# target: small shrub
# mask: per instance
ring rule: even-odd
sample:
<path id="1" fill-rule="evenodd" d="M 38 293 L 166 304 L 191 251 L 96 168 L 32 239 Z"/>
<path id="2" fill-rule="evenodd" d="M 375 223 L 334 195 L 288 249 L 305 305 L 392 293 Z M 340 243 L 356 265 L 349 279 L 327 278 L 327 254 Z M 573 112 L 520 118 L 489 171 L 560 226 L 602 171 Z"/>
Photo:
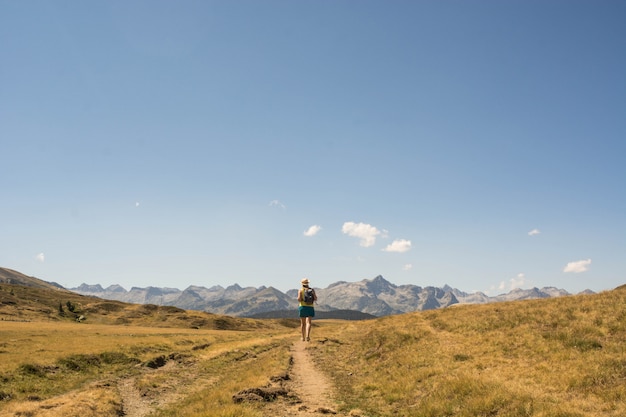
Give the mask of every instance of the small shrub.
<path id="1" fill-rule="evenodd" d="M 40 377 L 44 377 L 46 375 L 45 370 L 42 366 L 34 364 L 21 364 L 18 370 L 20 374 Z"/>
<path id="2" fill-rule="evenodd" d="M 207 325 L 208 324 L 208 320 L 204 319 L 196 319 L 191 322 L 191 327 L 197 329 L 198 329 Z"/>
<path id="3" fill-rule="evenodd" d="M 85 370 L 91 367 L 99 366 L 101 362 L 98 356 L 85 354 L 81 354 L 79 355 L 74 355 L 64 358 L 62 358 L 57 361 L 58 365 L 70 370 L 74 371 L 78 371 Z"/>
<path id="4" fill-rule="evenodd" d="M 163 355 L 162 355 L 147 361 L 146 366 L 150 368 L 155 369 L 162 367 L 166 364 L 167 360 L 167 358 Z"/>
<path id="5" fill-rule="evenodd" d="M 174 314 L 180 314 L 185 313 L 187 312 L 183 309 L 173 306 L 162 306 L 161 308 L 165 313 Z"/>
<path id="6" fill-rule="evenodd" d="M 140 307 L 141 312 L 144 314 L 151 314 L 155 312 L 159 309 L 159 306 L 158 306 L 154 304 L 145 304 Z"/>
<path id="7" fill-rule="evenodd" d="M 216 319 L 214 322 L 214 328 L 218 330 L 227 330 L 231 328 L 232 328 L 228 320 L 219 318 L 221 319 Z"/>

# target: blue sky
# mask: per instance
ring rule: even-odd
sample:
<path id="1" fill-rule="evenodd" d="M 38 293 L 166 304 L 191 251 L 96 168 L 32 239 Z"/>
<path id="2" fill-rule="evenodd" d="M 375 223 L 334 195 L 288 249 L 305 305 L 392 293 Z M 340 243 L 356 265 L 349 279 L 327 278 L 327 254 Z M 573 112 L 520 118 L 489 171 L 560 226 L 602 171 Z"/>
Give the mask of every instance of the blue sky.
<path id="1" fill-rule="evenodd" d="M 498 294 L 514 288 L 554 286 L 571 291 L 611 289 L 626 282 L 626 3 L 619 1 L 109 1 L 0 1 L 0 191 L 0 265 L 72 288 L 82 283 L 185 288 L 190 285 L 273 286 L 283 291 L 296 287 L 305 275 L 319 288 L 340 280 L 356 281 L 382 275 L 392 283 L 442 286 Z"/>

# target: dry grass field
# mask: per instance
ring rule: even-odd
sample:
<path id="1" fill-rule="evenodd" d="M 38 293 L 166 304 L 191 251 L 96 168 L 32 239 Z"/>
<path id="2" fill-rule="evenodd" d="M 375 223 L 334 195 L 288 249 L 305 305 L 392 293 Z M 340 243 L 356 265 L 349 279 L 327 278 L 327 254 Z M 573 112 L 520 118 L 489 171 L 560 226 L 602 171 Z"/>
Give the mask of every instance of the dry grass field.
<path id="1" fill-rule="evenodd" d="M 270 375 L 288 371 L 290 348 L 297 320 L 255 320 L 229 317 L 154 305 L 134 305 L 81 296 L 67 291 L 2 283 L 0 287 L 0 416 L 145 416 L 150 415 L 259 416 L 258 405 L 233 403 L 233 394 L 246 388 L 266 384 Z"/>
<path id="2" fill-rule="evenodd" d="M 286 328 L 275 330 L 267 329 L 252 331 L 208 330 L 131 326 L 33 322 L 22 323 L 4 322 L 0 324 L 0 347 L 0 416 L 73 416 L 210 415 L 221 416 L 234 415 L 245 416 L 259 414 L 245 411 L 250 406 L 233 404 L 232 394 L 251 386 L 260 386 L 267 382 L 268 376 L 281 369 L 286 373 L 289 362 L 289 341 L 285 339 Z"/>
<path id="3" fill-rule="evenodd" d="M 312 343 L 302 345 L 298 337 L 297 320 L 265 321 L 230 318 L 155 306 L 141 306 L 82 299 L 78 311 L 88 318 L 80 323 L 54 312 L 37 315 L 33 304 L 26 310 L 17 307 L 36 296 L 25 289 L 3 285 L 0 294 L 13 291 L 13 303 L 0 306 L 0 416 L 236 416 L 240 417 L 337 415 L 354 417 L 401 416 L 569 416 L 626 416 L 626 290 L 622 289 L 591 295 L 484 305 L 469 305 L 362 321 L 315 321 Z M 316 411 L 306 407 L 308 397 L 287 388 L 290 375 L 312 383 L 324 376 L 332 386 L 332 404 Z M 273 401 L 232 400 L 239 392 L 265 392 L 276 387 L 279 394 Z M 294 352 L 307 354 L 296 359 L 313 358 L 308 375 L 295 375 Z"/>
<path id="4" fill-rule="evenodd" d="M 364 323 L 347 323 L 332 329 L 331 342 L 318 345 L 313 351 L 320 365 L 330 373 L 341 395 L 339 399 L 346 409 L 360 408 L 367 416 L 543 416 L 547 417 L 626 416 L 626 290 L 622 289 L 599 294 L 496 304 L 458 306 L 446 309 L 384 318 Z"/>

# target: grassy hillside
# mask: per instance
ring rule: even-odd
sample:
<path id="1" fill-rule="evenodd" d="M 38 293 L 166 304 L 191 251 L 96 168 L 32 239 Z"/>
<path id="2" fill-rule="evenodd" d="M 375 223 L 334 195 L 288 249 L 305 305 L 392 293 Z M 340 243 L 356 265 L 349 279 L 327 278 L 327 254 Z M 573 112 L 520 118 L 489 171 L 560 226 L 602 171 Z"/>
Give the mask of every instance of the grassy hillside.
<path id="1" fill-rule="evenodd" d="M 329 334 L 333 341 L 318 345 L 315 350 L 319 365 L 331 373 L 342 394 L 340 400 L 346 409 L 361 408 L 367 416 L 581 416 L 625 416 L 626 409 L 626 290 L 616 290 L 602 294 L 484 305 L 466 305 L 441 310 L 383 318 L 365 323 L 346 323 Z"/>
<path id="2" fill-rule="evenodd" d="M 154 305 L 136 305 L 104 300 L 36 286 L 13 285 L 4 283 L 0 285 L 0 416 L 142 416 L 155 411 L 177 415 L 181 403 L 192 401 L 191 408 L 198 409 L 197 400 L 210 405 L 212 415 L 257 416 L 257 412 L 252 406 L 233 404 L 233 392 L 266 382 L 269 374 L 287 371 L 290 340 L 284 336 L 292 334 L 298 320 L 258 320 L 229 317 Z"/>
<path id="3" fill-rule="evenodd" d="M 306 345 L 320 371 L 328 375 L 336 387 L 336 409 L 342 416 L 459 416 L 540 417 L 626 416 L 626 288 L 599 294 L 483 305 L 465 305 L 363 321 L 315 320 L 312 343 Z M 272 377 L 290 372 L 290 345 L 300 343 L 296 320 L 262 320 L 238 319 L 164 307 L 131 305 L 65 294 L 60 299 L 55 291 L 0 284 L 0 415 L 59 416 L 216 416 L 261 417 L 270 416 L 268 403 L 234 403 L 233 395 L 248 388 L 266 386 Z M 75 304 L 74 312 L 61 315 L 57 307 L 67 301 Z M 73 316 L 82 313 L 88 318 L 79 324 Z"/>
<path id="4" fill-rule="evenodd" d="M 52 283 L 45 281 L 32 277 L 25 275 L 17 271 L 5 268 L 0 267 L 0 284 L 9 284 L 27 286 L 32 287 L 66 291 L 63 287 L 56 283 Z"/>
<path id="5" fill-rule="evenodd" d="M 39 286 L 31 286 L 0 284 L 0 321 L 24 321 L 75 322 L 79 320 L 84 323 L 119 325 L 133 325 L 163 327 L 194 328 L 231 330 L 257 328 L 266 328 L 270 326 L 269 322 L 216 315 L 204 312 L 189 310 L 184 310 L 176 307 L 164 306 L 131 304 L 84 296 L 65 290 L 43 288 Z"/>

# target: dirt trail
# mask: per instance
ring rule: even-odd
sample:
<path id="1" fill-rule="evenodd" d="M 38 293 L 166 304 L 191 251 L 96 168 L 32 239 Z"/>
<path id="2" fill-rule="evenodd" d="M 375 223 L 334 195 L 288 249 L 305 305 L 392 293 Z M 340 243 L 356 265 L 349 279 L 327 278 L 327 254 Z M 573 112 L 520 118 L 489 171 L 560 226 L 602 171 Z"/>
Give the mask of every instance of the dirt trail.
<path id="1" fill-rule="evenodd" d="M 312 410 L 325 409 L 331 410 L 333 403 L 331 399 L 332 391 L 332 386 L 324 374 L 317 369 L 306 348 L 307 342 L 298 342 L 293 345 L 292 349 L 293 365 L 290 377 L 293 381 L 292 388 L 298 396 L 308 408 Z"/>
<path id="2" fill-rule="evenodd" d="M 125 416 L 132 417 L 143 417 L 150 413 L 150 407 L 145 400 L 143 400 L 140 392 L 134 386 L 134 380 L 129 378 L 118 381 L 118 387 L 120 395 L 122 399 L 123 409 L 122 411 Z"/>
<path id="3" fill-rule="evenodd" d="M 337 411 L 337 406 L 333 400 L 335 391 L 333 386 L 326 376 L 317 368 L 308 351 L 308 347 L 314 342 L 307 343 L 298 341 L 291 347 L 292 363 L 288 381 L 283 381 L 283 385 L 296 400 L 289 401 L 280 399 L 267 405 L 265 409 L 268 417 L 299 417 L 309 417 L 335 415 L 340 416 L 358 416 L 358 414 L 344 414 Z"/>

